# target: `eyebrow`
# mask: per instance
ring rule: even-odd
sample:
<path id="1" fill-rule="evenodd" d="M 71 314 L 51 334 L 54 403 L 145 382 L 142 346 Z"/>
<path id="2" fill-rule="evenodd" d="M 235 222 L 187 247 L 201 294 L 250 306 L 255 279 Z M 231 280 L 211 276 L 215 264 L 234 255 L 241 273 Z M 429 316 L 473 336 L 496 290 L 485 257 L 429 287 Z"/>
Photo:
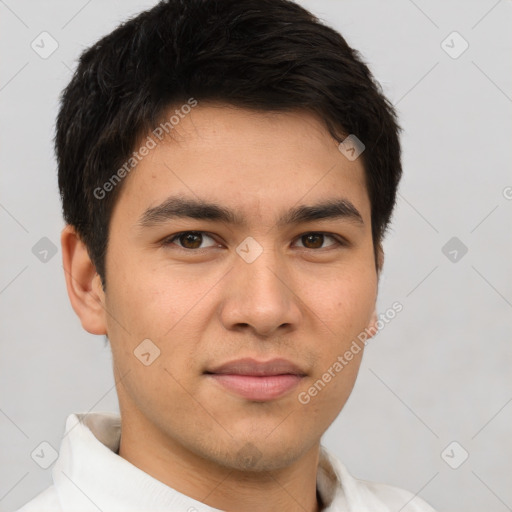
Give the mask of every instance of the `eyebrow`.
<path id="1" fill-rule="evenodd" d="M 141 215 L 137 223 L 142 228 L 154 227 L 177 218 L 188 218 L 200 220 L 214 221 L 239 226 L 247 226 L 247 218 L 235 211 L 218 204 L 197 199 L 171 196 L 157 206 L 149 208 Z M 335 198 L 312 205 L 302 205 L 291 209 L 280 216 L 277 221 L 277 226 L 279 227 L 327 219 L 342 219 L 363 226 L 364 222 L 362 216 L 353 204 L 347 198 Z"/>

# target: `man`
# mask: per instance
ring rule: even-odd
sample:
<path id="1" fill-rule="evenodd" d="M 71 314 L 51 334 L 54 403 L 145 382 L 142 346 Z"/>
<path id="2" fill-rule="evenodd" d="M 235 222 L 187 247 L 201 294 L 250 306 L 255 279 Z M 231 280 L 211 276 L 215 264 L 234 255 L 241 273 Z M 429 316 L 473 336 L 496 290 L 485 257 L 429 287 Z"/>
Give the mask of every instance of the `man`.
<path id="1" fill-rule="evenodd" d="M 376 300 L 379 274 L 383 263 L 382 240 L 391 216 L 401 172 L 398 127 L 392 107 L 381 94 L 367 67 L 341 36 L 294 3 L 283 0 L 169 0 L 127 22 L 86 51 L 63 97 L 57 124 L 56 145 L 63 210 L 67 224 L 61 239 L 67 288 L 71 303 L 87 332 L 108 336 L 121 414 L 72 414 L 68 419 L 58 461 L 53 468 L 54 483 L 20 510 L 24 511 L 267 511 L 433 511 L 426 503 L 405 490 L 355 479 L 320 443 L 323 434 L 342 409 L 354 385 L 366 340 L 377 332 Z"/>

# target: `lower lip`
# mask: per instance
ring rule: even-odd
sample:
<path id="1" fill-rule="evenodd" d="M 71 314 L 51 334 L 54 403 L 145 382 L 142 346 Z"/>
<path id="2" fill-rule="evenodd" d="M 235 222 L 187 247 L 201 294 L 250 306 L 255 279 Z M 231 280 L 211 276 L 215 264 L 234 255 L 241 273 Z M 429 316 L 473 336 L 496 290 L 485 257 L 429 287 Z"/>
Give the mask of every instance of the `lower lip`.
<path id="1" fill-rule="evenodd" d="M 266 376 L 253 376 L 233 374 L 209 374 L 208 376 L 212 378 L 226 389 L 235 393 L 240 396 L 249 400 L 260 401 L 268 401 L 282 397 L 296 387 L 301 380 L 302 376 L 293 374 L 289 374 Z"/>

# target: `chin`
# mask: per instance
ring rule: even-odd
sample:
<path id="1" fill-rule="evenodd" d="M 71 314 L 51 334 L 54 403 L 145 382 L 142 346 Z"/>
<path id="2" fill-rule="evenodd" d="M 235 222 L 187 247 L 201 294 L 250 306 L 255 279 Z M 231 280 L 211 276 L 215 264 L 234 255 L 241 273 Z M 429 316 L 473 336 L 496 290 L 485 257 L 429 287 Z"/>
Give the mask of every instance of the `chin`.
<path id="1" fill-rule="evenodd" d="M 284 443 L 282 439 L 276 440 L 278 442 L 272 444 L 266 439 L 262 437 L 258 440 L 254 439 L 236 443 L 239 448 L 235 451 L 231 451 L 223 456 L 217 457 L 217 463 L 232 470 L 244 472 L 263 472 L 279 470 L 288 467 L 302 457 L 307 450 L 307 447 L 296 444 L 288 443 Z"/>

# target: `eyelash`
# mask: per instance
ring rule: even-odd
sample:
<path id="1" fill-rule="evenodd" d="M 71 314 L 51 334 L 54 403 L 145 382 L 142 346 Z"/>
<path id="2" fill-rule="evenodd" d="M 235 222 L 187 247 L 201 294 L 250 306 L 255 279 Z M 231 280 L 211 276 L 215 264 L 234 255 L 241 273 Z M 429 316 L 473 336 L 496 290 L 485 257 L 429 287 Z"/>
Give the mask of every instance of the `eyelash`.
<path id="1" fill-rule="evenodd" d="M 314 234 L 315 235 L 322 235 L 333 239 L 336 242 L 326 248 L 311 249 L 303 246 L 301 249 L 315 251 L 319 251 L 332 248 L 333 246 L 344 247 L 348 246 L 348 242 L 338 235 L 326 232 L 312 231 L 299 235 L 296 240 L 299 240 L 305 236 Z M 198 234 L 205 235 L 214 240 L 214 237 L 209 233 L 205 231 L 183 231 L 170 236 L 165 239 L 161 242 L 161 246 L 167 247 L 173 244 L 175 240 L 186 234 Z M 213 247 L 213 246 L 204 248 L 194 249 L 185 248 L 177 245 L 176 248 L 189 252 L 195 252 L 199 253 L 205 250 Z"/>

